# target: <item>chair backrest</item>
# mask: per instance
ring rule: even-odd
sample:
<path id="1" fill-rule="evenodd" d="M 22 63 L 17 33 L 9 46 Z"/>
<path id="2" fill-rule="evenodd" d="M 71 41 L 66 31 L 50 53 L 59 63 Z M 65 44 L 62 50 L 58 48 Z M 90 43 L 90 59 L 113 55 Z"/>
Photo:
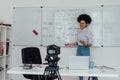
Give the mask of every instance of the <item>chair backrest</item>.
<path id="1" fill-rule="evenodd" d="M 25 47 L 27 48 L 23 48 L 22 51 L 22 63 L 25 64 L 42 64 L 42 61 L 39 48 L 35 47 Z"/>
<path id="2" fill-rule="evenodd" d="M 22 52 L 22 63 L 25 64 L 42 64 L 42 61 L 39 48 L 35 47 L 25 47 L 27 48 L 23 48 L 21 52 Z M 31 80 L 37 75 L 24 74 L 23 75 L 24 77 L 28 79 L 32 79 Z"/>

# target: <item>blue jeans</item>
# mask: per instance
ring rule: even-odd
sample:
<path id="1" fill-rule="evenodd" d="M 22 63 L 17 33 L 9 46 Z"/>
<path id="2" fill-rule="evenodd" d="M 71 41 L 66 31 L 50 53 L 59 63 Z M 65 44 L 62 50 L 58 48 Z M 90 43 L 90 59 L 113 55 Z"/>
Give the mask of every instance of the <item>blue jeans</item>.
<path id="1" fill-rule="evenodd" d="M 78 45 L 77 50 L 76 56 L 90 56 L 90 51 L 89 47 Z M 83 76 L 81 76 L 80 75 L 79 80 L 83 80 Z"/>

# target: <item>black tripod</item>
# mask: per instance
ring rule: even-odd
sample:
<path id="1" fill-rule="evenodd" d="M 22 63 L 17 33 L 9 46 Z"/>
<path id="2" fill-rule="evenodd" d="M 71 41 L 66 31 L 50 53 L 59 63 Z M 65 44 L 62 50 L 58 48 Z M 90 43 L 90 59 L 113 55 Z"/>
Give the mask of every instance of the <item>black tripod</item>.
<path id="1" fill-rule="evenodd" d="M 45 80 L 53 80 L 57 78 L 59 79 L 57 80 L 62 80 L 62 79 L 59 72 L 59 67 L 58 66 L 54 67 L 47 66 L 45 69 L 44 74 L 44 76 Z"/>

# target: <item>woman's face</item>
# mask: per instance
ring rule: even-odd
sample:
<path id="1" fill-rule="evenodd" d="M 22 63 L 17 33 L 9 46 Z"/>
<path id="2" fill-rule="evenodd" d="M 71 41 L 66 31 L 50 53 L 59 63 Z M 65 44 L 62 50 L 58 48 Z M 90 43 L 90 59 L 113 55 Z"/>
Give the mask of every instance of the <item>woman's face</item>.
<path id="1" fill-rule="evenodd" d="M 81 20 L 80 23 L 80 29 L 82 29 L 86 28 L 88 24 L 83 20 Z"/>

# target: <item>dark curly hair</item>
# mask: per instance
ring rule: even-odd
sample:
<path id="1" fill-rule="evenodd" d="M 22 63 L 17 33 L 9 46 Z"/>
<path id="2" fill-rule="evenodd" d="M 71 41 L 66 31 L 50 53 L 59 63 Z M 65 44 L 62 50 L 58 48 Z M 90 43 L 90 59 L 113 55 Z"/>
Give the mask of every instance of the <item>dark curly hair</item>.
<path id="1" fill-rule="evenodd" d="M 78 16 L 77 21 L 78 22 L 80 23 L 81 20 L 83 20 L 88 24 L 90 24 L 92 20 L 90 16 L 86 14 L 82 14 Z"/>

